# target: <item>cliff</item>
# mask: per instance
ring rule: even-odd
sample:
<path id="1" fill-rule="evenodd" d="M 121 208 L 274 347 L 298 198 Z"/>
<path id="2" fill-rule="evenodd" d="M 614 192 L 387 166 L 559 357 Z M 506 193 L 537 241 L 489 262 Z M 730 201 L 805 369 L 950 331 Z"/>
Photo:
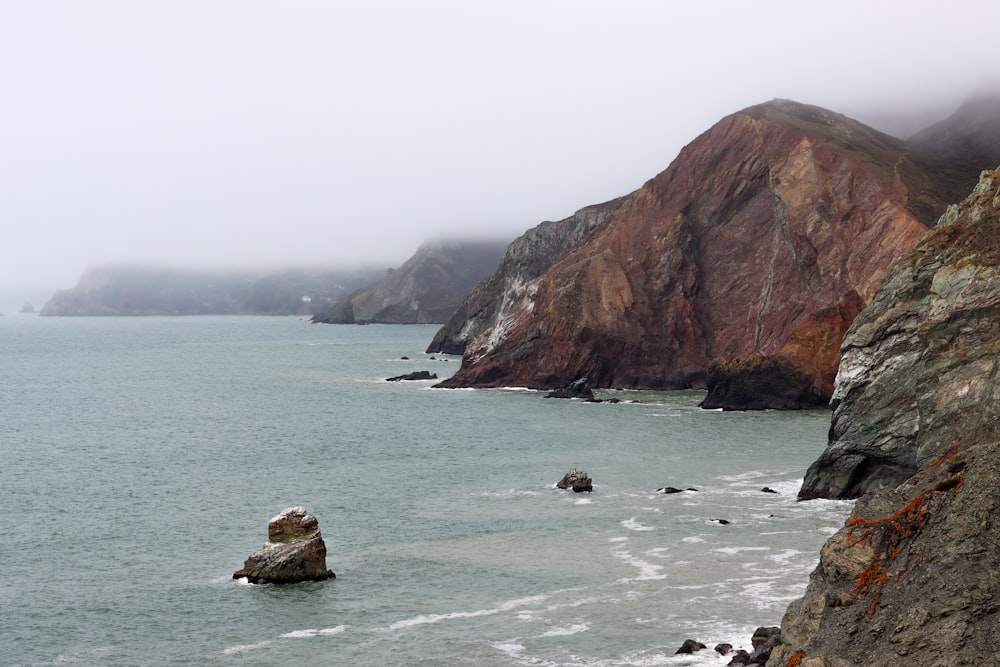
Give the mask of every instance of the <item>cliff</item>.
<path id="1" fill-rule="evenodd" d="M 132 265 L 113 265 L 86 270 L 74 288 L 56 292 L 40 311 L 41 316 L 119 316 L 237 314 L 310 315 L 318 309 L 324 309 L 374 278 L 375 272 L 370 269 L 344 270 L 293 270 L 271 273 L 193 271 Z"/>
<path id="2" fill-rule="evenodd" d="M 503 253 L 496 271 L 477 285 L 437 333 L 427 349 L 428 353 L 462 354 L 470 342 L 486 330 L 495 327 L 503 313 L 522 295 L 529 284 L 543 273 L 599 225 L 609 218 L 622 202 L 623 197 L 611 201 L 583 208 L 569 217 L 559 221 L 546 221 L 529 230 L 510 244 Z"/>
<path id="3" fill-rule="evenodd" d="M 997 172 L 987 172 L 971 195 L 960 206 L 951 207 L 913 252 L 894 265 L 877 297 L 855 320 L 843 341 L 841 361 L 832 402 L 834 409 L 828 447 L 807 472 L 799 497 L 855 498 L 876 487 L 898 485 L 923 467 L 954 440 L 978 429 L 985 419 L 997 417 L 996 367 L 1000 345 L 996 331 L 1000 302 L 1000 226 Z"/>
<path id="4" fill-rule="evenodd" d="M 978 186 L 960 206 L 952 207 L 912 252 L 893 267 L 884 286 L 848 331 L 836 384 L 834 422 L 830 447 L 809 473 L 804 495 L 852 496 L 871 488 L 856 504 L 848 523 L 826 543 L 803 598 L 790 605 L 781 624 L 784 645 L 776 649 L 767 665 L 813 667 L 876 665 L 888 667 L 974 665 L 988 664 L 996 652 L 1000 622 L 1000 535 L 994 525 L 1000 502 L 996 489 L 1000 483 L 1000 377 L 1000 172 L 984 172 Z"/>
<path id="5" fill-rule="evenodd" d="M 326 312 L 315 316 L 312 321 L 323 323 L 381 323 L 400 324 L 444 322 L 454 314 L 470 291 L 484 278 L 494 272 L 506 242 L 488 241 L 448 242 L 436 241 L 423 244 L 409 260 L 380 280 L 358 291 Z"/>
<path id="6" fill-rule="evenodd" d="M 836 113 L 779 99 L 729 115 L 684 148 L 669 167 L 623 200 L 605 221 L 538 277 L 522 285 L 519 295 L 492 317 L 494 324 L 467 347 L 461 369 L 441 386 L 456 387 L 522 386 L 553 389 L 583 376 L 595 387 L 663 389 L 705 387 L 710 364 L 781 355 L 797 375 L 808 379 L 805 394 L 827 398 L 832 390 L 841 337 L 853 314 L 870 301 L 890 263 L 912 247 L 945 207 L 924 165 L 909 157 L 906 144 Z"/>

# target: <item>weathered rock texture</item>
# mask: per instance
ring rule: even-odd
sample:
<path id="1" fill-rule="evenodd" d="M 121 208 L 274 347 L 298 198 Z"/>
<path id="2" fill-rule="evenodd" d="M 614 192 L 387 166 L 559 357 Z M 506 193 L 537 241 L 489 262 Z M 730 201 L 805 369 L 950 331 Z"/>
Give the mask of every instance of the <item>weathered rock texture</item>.
<path id="1" fill-rule="evenodd" d="M 803 495 L 853 496 L 865 490 L 847 524 L 827 542 L 803 598 L 789 606 L 782 623 L 783 646 L 776 649 L 768 665 L 799 664 L 803 667 L 980 665 L 991 662 L 1000 640 L 1000 535 L 995 524 L 1000 504 L 1000 377 L 1000 170 L 984 173 L 973 193 L 959 207 L 952 207 L 913 252 L 892 268 L 883 288 L 850 329 L 844 343 L 844 358 L 837 380 L 831 445 L 810 469 Z"/>
<path id="2" fill-rule="evenodd" d="M 433 241 L 422 244 L 415 254 L 396 270 L 392 271 L 381 280 L 358 291 L 342 302 L 335 304 L 327 313 L 316 315 L 312 321 L 323 323 L 388 323 L 392 324 L 441 323 L 449 319 L 476 285 L 495 271 L 507 242 L 489 241 L 451 242 Z"/>
<path id="3" fill-rule="evenodd" d="M 441 385 L 450 387 L 511 385 L 553 389 L 582 376 L 595 387 L 632 388 L 704 388 L 710 362 L 779 354 L 813 382 L 808 393 L 830 396 L 845 321 L 873 296 L 889 264 L 916 243 L 944 208 L 923 168 L 908 157 L 904 143 L 833 112 L 786 101 L 775 101 L 728 116 L 681 151 L 670 167 L 625 199 L 603 223 L 537 279 L 529 282 L 499 320 L 468 347 L 460 371 Z"/>
<path id="4" fill-rule="evenodd" d="M 578 468 L 571 468 L 555 486 L 560 489 L 570 489 L 575 492 L 593 492 L 592 480 L 586 472 Z"/>
<path id="5" fill-rule="evenodd" d="M 898 485 L 941 453 L 954 440 L 963 438 L 1000 413 L 997 363 L 1000 356 L 1000 172 L 985 172 L 976 189 L 960 206 L 951 207 L 911 254 L 896 263 L 873 302 L 858 316 L 845 337 L 833 401 L 834 411 L 828 447 L 807 472 L 799 497 L 854 498 L 875 487 Z"/>
<path id="6" fill-rule="evenodd" d="M 586 207 L 567 218 L 556 222 L 546 221 L 529 230 L 509 245 L 503 254 L 496 272 L 478 284 L 452 316 L 437 333 L 427 349 L 428 353 L 462 354 L 470 342 L 484 331 L 497 325 L 504 312 L 528 289 L 529 285 L 599 225 L 608 219 L 625 198 L 619 198 L 605 203 Z"/>
<path id="7" fill-rule="evenodd" d="M 268 541 L 261 550 L 254 553 L 246 560 L 243 568 L 234 572 L 233 578 L 247 578 L 251 583 L 260 584 L 266 583 L 283 584 L 323 580 L 336 577 L 334 573 L 326 567 L 326 547 L 319 529 L 317 519 L 301 507 L 289 507 L 270 520 L 268 527 Z"/>

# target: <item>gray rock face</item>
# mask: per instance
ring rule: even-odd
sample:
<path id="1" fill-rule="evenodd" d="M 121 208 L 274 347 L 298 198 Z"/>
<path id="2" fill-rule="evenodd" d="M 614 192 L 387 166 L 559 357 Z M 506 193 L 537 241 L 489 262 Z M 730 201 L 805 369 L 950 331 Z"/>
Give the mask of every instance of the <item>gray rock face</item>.
<path id="1" fill-rule="evenodd" d="M 499 323 L 508 309 L 530 286 L 532 282 L 598 226 L 609 218 L 625 199 L 619 198 L 611 201 L 583 208 L 569 217 L 557 222 L 546 221 L 527 231 L 507 247 L 495 272 L 477 285 L 436 335 L 427 349 L 427 353 L 462 354 L 470 342 L 483 332 Z"/>
<path id="2" fill-rule="evenodd" d="M 803 598 L 789 605 L 781 625 L 784 644 L 776 649 L 768 664 L 813 667 L 876 665 L 888 667 L 980 665 L 992 661 L 1000 634 L 1000 535 L 995 524 L 1000 504 L 1000 376 L 1000 172 L 984 172 L 978 186 L 960 206 L 951 208 L 911 255 L 896 266 L 880 292 L 848 332 L 837 388 L 831 443 L 825 455 L 810 468 L 802 496 L 850 497 L 870 490 L 857 501 L 851 519 L 824 546 Z"/>
<path id="3" fill-rule="evenodd" d="M 366 323 L 404 324 L 445 322 L 453 314 L 476 284 L 495 270 L 506 243 L 498 241 L 431 241 L 421 245 L 410 259 L 379 281 L 354 293 L 346 300 L 336 304 L 326 313 L 313 317 L 314 322 L 339 324 Z"/>
<path id="4" fill-rule="evenodd" d="M 326 547 L 318 527 L 318 520 L 297 505 L 286 509 L 270 520 L 268 527 L 268 541 L 261 550 L 254 553 L 245 562 L 244 567 L 233 573 L 233 579 L 246 578 L 252 583 L 259 584 L 267 583 L 283 584 L 323 580 L 336 577 L 334 573 L 326 567 Z"/>
<path id="5" fill-rule="evenodd" d="M 952 206 L 912 253 L 893 266 L 871 304 L 857 317 L 845 336 L 832 403 L 834 410 L 828 447 L 807 472 L 799 498 L 855 498 L 873 488 L 898 486 L 953 443 L 996 419 L 1000 410 L 998 367 L 1000 360 L 1000 171 L 985 172 L 972 194 L 959 206 Z"/>

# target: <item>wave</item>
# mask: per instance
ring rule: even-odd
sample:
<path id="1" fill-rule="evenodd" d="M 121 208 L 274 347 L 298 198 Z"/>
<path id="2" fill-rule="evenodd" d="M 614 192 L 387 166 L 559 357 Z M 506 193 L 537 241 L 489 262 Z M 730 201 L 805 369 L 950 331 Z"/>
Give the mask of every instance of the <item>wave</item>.
<path id="1" fill-rule="evenodd" d="M 497 607 L 473 611 L 422 615 L 396 622 L 389 626 L 389 630 L 397 630 L 427 624 L 456 619 L 471 618 L 494 615 L 532 604 L 541 602 L 549 598 L 546 594 L 515 599 L 501 604 Z"/>
<path id="2" fill-rule="evenodd" d="M 340 625 L 332 628 L 314 629 L 308 629 L 292 631 L 281 635 L 282 638 L 309 638 L 319 636 L 327 636 L 339 634 L 345 630 L 348 626 L 344 625 Z"/>

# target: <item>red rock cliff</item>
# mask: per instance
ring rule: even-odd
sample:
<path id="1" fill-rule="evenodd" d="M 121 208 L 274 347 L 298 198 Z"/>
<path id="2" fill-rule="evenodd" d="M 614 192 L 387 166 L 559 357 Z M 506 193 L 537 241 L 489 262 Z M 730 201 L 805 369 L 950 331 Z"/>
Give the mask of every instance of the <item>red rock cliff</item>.
<path id="1" fill-rule="evenodd" d="M 907 158 L 903 143 L 838 114 L 790 102 L 776 101 L 728 116 L 683 149 L 671 165 L 626 199 L 612 217 L 543 274 L 507 309 L 498 325 L 483 333 L 468 347 L 459 372 L 442 386 L 522 386 L 551 389 L 583 376 L 598 388 L 703 388 L 709 362 L 777 353 L 804 364 L 802 371 L 829 393 L 845 323 L 836 331 L 810 331 L 810 321 L 827 328 L 830 309 L 848 302 L 854 311 L 870 301 L 890 263 L 914 246 L 928 228 L 913 211 L 940 213 L 944 205 L 931 195 L 926 172 Z"/>

